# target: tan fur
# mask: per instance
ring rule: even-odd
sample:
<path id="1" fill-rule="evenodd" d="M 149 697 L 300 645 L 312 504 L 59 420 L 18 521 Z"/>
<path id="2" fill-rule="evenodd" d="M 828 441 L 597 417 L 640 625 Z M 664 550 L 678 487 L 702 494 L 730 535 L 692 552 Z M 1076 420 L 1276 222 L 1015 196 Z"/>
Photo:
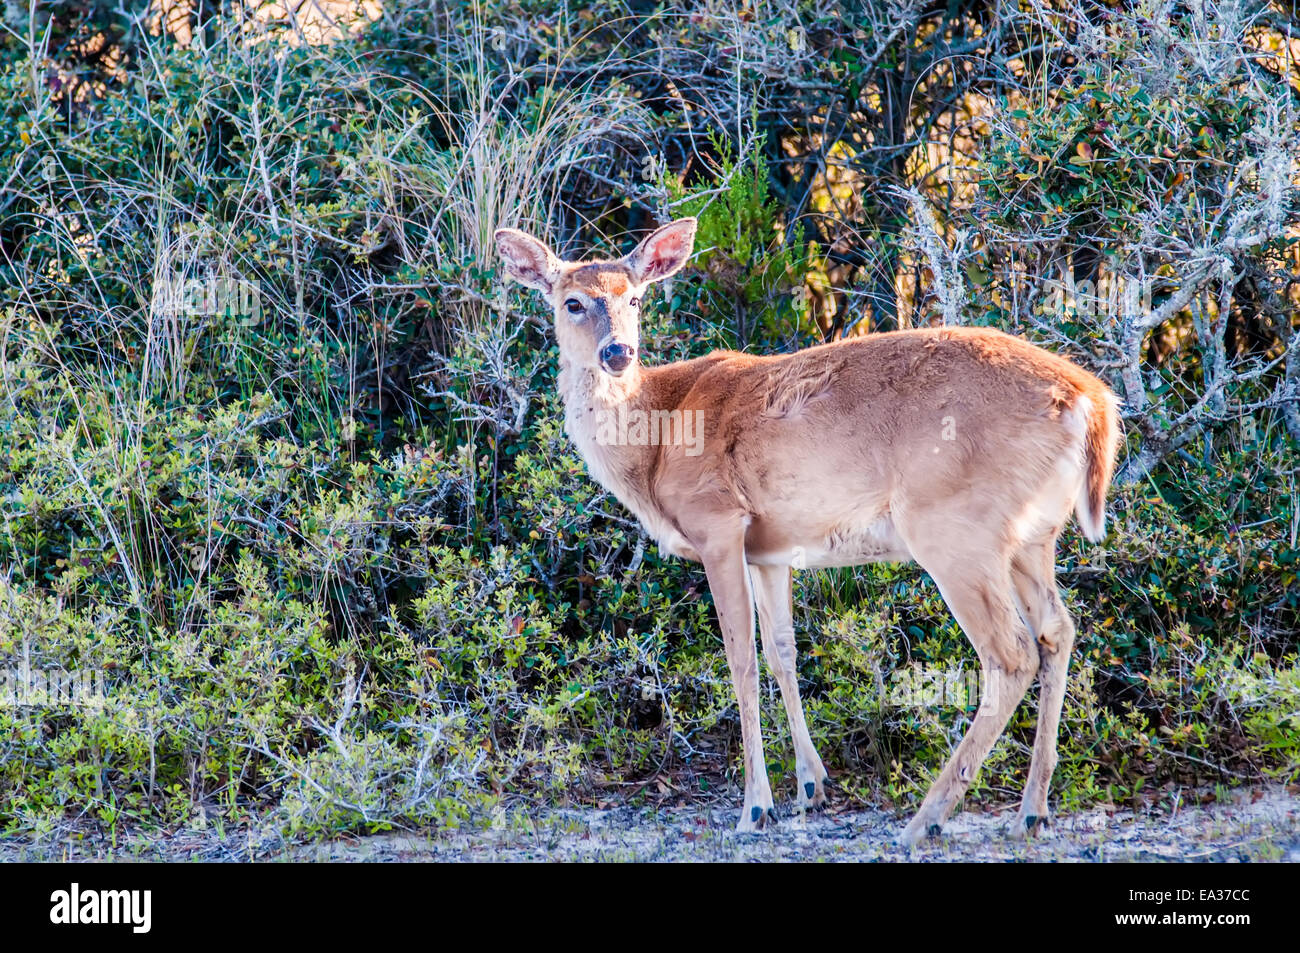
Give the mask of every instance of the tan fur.
<path id="1" fill-rule="evenodd" d="M 799 804 L 813 807 L 824 801 L 824 772 L 807 732 L 797 688 L 790 603 L 790 569 L 914 559 L 929 572 L 982 661 L 987 689 L 973 724 L 902 837 L 908 844 L 939 827 L 967 788 L 1036 673 L 1042 684 L 1039 728 L 1019 828 L 1033 827 L 1044 816 L 1073 627 L 1054 584 L 1055 538 L 1073 510 L 1089 538 L 1099 539 L 1119 434 L 1114 397 L 1101 381 L 1066 360 L 997 330 L 969 328 L 924 329 L 873 335 L 768 358 L 728 351 L 660 367 L 633 364 L 618 376 L 606 371 L 598 354 L 611 340 L 636 347 L 639 315 L 629 302 L 686 261 L 695 224 L 689 219 L 661 229 L 620 262 L 565 264 L 520 232 L 497 233 L 507 268 L 514 277 L 544 291 L 555 308 L 567 429 L 597 479 L 635 514 L 664 551 L 703 563 L 718 612 L 737 694 L 745 752 L 745 804 L 738 828 L 756 830 L 773 814 L 758 718 L 754 607 L 757 602 L 765 654 L 783 693 L 796 746 Z M 597 420 L 622 405 L 624 409 L 696 411 L 703 415 L 703 452 L 692 457 L 682 445 L 608 445 L 598 439 Z M 580 321 L 567 314 L 566 300 L 591 304 Z"/>

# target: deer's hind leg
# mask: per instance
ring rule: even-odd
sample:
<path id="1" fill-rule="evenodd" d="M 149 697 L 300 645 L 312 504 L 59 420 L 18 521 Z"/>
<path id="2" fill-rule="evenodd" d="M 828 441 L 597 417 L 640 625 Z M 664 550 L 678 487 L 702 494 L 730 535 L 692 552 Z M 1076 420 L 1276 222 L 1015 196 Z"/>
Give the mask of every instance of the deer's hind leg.
<path id="1" fill-rule="evenodd" d="M 930 573 L 953 614 L 974 647 L 982 665 L 984 681 L 982 697 L 973 722 L 899 840 L 909 847 L 926 835 L 937 836 L 956 803 L 963 796 L 1033 680 L 1039 662 L 1030 631 L 1013 604 L 1009 560 L 992 537 L 985 546 L 969 540 L 961 549 L 936 542 L 910 546 L 916 559 Z M 938 541 L 944 538 L 938 533 L 913 538 Z"/>
<path id="2" fill-rule="evenodd" d="M 1057 741 L 1075 629 L 1055 582 L 1055 534 L 1048 539 L 1023 547 L 1012 559 L 1011 574 L 1018 605 L 1036 640 L 1038 649 L 1039 713 L 1030 769 L 1014 833 L 1034 832 L 1048 821 L 1047 799 L 1052 775 L 1057 762 Z"/>
<path id="3" fill-rule="evenodd" d="M 750 565 L 750 571 L 758 612 L 764 657 L 780 688 L 790 727 L 796 755 L 796 771 L 798 786 L 797 802 L 801 808 L 818 807 L 825 802 L 824 784 L 826 772 L 810 737 L 799 692 L 796 664 L 796 650 L 792 611 L 791 568 L 784 566 L 768 566 Z"/>

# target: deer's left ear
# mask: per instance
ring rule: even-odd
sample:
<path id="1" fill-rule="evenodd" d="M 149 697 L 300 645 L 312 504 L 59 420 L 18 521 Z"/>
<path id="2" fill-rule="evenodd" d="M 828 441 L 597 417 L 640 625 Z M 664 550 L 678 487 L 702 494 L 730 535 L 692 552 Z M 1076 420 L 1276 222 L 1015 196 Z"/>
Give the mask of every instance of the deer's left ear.
<path id="1" fill-rule="evenodd" d="M 639 285 L 661 280 L 674 274 L 684 266 L 691 255 L 698 221 L 691 216 L 673 222 L 658 229 L 640 243 L 637 248 L 624 259 L 632 271 Z"/>

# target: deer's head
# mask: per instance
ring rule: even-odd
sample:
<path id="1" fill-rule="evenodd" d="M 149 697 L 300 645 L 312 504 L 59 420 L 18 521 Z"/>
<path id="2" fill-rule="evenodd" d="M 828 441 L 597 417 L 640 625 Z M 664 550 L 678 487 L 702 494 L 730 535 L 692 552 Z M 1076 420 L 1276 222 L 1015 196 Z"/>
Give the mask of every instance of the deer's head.
<path id="1" fill-rule="evenodd" d="M 554 310 L 556 335 L 563 358 L 576 367 L 594 369 L 617 378 L 636 362 L 639 342 L 639 308 L 646 287 L 670 276 L 684 266 L 692 251 L 696 225 L 695 218 L 683 218 L 656 230 L 625 257 L 612 261 L 597 260 L 570 262 L 558 259 L 542 241 L 514 229 L 499 229 L 494 235 L 507 272 L 515 281 L 542 292 Z"/>

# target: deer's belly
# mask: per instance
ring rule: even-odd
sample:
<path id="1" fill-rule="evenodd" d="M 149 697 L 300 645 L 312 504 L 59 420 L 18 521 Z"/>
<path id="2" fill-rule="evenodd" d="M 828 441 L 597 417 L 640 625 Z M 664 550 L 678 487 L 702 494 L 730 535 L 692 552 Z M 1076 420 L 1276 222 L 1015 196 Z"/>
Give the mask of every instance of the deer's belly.
<path id="1" fill-rule="evenodd" d="M 859 519 L 843 520 L 829 527 L 808 527 L 800 531 L 765 532 L 759 527 L 747 549 L 748 562 L 763 565 L 789 565 L 795 568 L 821 568 L 854 566 L 872 562 L 911 560 L 912 556 L 905 542 L 899 537 L 891 517 L 887 512 L 866 515 Z"/>

